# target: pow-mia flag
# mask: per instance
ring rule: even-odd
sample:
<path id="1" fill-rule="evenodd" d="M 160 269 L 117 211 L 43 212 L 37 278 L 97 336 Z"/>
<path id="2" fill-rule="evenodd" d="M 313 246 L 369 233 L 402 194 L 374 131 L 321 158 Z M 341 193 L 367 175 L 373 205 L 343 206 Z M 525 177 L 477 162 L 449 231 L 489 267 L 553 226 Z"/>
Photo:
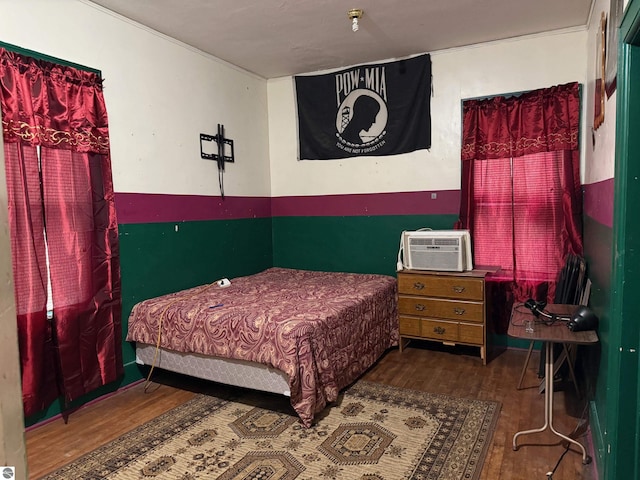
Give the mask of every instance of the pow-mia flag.
<path id="1" fill-rule="evenodd" d="M 376 156 L 400 154 L 431 147 L 430 95 L 431 87 L 431 63 L 429 53 L 420 56 L 393 62 L 363 65 L 327 74 L 312 76 L 295 76 L 297 103 L 299 146 L 299 160 L 334 159 L 361 156 Z"/>

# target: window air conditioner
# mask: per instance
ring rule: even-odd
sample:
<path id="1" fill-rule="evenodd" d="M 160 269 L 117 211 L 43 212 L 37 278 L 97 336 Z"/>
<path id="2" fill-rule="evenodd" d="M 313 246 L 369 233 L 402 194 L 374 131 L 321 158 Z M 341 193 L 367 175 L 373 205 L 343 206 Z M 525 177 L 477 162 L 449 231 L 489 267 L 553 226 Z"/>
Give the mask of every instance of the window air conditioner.
<path id="1" fill-rule="evenodd" d="M 461 272 L 473 269 L 470 234 L 468 230 L 419 230 L 417 231 L 403 231 L 402 235 L 399 255 L 398 270 L 404 269 L 450 271 Z"/>

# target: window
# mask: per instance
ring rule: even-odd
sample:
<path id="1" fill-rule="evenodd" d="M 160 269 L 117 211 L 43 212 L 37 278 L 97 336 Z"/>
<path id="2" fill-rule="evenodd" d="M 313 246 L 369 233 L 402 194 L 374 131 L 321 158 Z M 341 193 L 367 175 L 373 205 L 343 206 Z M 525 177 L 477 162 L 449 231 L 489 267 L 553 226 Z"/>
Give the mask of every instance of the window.
<path id="1" fill-rule="evenodd" d="M 506 333 L 512 303 L 531 299 L 553 301 L 557 277 L 569 254 L 582 255 L 582 194 L 579 175 L 580 84 L 574 82 L 509 96 L 464 100 L 463 108 L 461 160 L 462 164 L 461 201 L 460 218 L 455 227 L 470 229 L 474 251 L 474 264 L 479 265 L 496 265 L 502 268 L 501 274 L 490 278 L 496 333 Z"/>
<path id="2" fill-rule="evenodd" d="M 475 204 L 473 240 L 476 265 L 500 265 L 505 273 L 513 276 L 516 281 L 520 278 L 538 281 L 554 281 L 563 264 L 563 258 L 557 247 L 563 236 L 563 192 L 558 171 L 562 166 L 563 152 L 540 153 L 514 158 L 495 159 L 479 162 L 474 179 L 473 200 Z"/>

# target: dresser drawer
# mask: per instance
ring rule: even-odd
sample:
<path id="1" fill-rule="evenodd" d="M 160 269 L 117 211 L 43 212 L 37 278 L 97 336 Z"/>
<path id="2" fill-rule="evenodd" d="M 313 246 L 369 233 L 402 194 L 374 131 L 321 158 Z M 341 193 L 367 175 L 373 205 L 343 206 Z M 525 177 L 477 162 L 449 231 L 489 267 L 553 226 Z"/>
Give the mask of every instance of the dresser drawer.
<path id="1" fill-rule="evenodd" d="M 428 319 L 421 319 L 421 337 L 443 341 L 447 341 L 454 342 L 459 341 L 459 325 L 455 322 L 450 322 Z"/>
<path id="2" fill-rule="evenodd" d="M 458 325 L 459 335 L 459 341 L 463 343 L 467 343 L 480 345 L 484 345 L 484 334 L 482 325 L 472 324 L 466 324 L 462 323 Z"/>
<path id="3" fill-rule="evenodd" d="M 482 303 L 460 301 L 443 299 L 405 296 L 398 296 L 398 310 L 399 314 L 416 315 L 426 317 L 433 317 L 463 321 L 479 322 L 483 323 L 483 315 L 484 307 Z"/>
<path id="4" fill-rule="evenodd" d="M 459 299 L 484 301 L 484 282 L 482 278 L 469 278 L 457 276 L 438 276 L 427 274 L 406 274 L 398 273 L 398 293 L 405 294 L 437 297 Z"/>
<path id="5" fill-rule="evenodd" d="M 420 319 L 400 316 L 399 319 L 399 331 L 400 335 L 415 336 L 420 336 Z"/>
<path id="6" fill-rule="evenodd" d="M 480 345 L 484 344 L 483 326 L 479 324 L 470 324 L 451 322 L 432 319 L 424 319 L 400 316 L 399 321 L 399 326 L 400 334 L 413 337 L 419 337 L 445 341 L 457 342 Z"/>

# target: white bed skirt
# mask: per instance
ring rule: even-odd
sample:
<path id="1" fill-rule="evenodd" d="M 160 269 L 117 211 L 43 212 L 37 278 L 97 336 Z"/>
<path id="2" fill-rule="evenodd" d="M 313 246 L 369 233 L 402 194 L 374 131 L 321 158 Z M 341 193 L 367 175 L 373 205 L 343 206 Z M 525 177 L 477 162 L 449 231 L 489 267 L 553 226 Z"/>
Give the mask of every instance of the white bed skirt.
<path id="1" fill-rule="evenodd" d="M 226 384 L 290 396 L 288 376 L 281 371 L 262 364 L 240 360 L 230 359 L 193 354 L 188 354 L 167 350 L 160 348 L 155 363 L 155 367 L 174 372 Z M 156 351 L 156 345 L 136 343 L 136 363 L 143 365 L 152 365 Z"/>

